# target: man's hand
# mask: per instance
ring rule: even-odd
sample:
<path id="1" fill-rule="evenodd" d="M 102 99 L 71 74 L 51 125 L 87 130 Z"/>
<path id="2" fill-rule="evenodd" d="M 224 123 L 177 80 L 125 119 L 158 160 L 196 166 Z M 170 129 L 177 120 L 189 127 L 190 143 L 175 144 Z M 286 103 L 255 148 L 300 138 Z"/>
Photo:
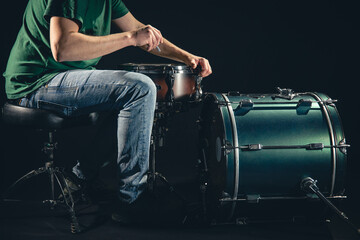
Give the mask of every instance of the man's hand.
<path id="1" fill-rule="evenodd" d="M 189 55 L 186 60 L 185 63 L 186 64 L 194 69 L 199 65 L 201 66 L 201 70 L 200 75 L 202 77 L 206 77 L 212 74 L 212 69 L 208 60 L 205 58 L 192 55 Z"/>
<path id="2" fill-rule="evenodd" d="M 132 33 L 134 40 L 134 45 L 137 46 L 141 47 L 148 51 L 152 51 L 154 49 L 161 43 L 163 43 L 163 39 L 162 35 L 160 31 L 154 27 L 150 25 L 145 26 L 132 31 Z"/>

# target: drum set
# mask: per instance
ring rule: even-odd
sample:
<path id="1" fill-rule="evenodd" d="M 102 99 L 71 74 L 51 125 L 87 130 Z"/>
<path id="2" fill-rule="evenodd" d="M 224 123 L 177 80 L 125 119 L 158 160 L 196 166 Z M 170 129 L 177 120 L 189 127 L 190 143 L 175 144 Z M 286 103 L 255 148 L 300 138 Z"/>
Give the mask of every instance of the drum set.
<path id="1" fill-rule="evenodd" d="M 312 92 L 297 93 L 289 89 L 277 89 L 278 93 L 268 94 L 242 94 L 238 92 L 220 93 L 203 93 L 201 87 L 202 79 L 199 75 L 199 69 L 192 69 L 186 65 L 166 64 L 137 64 L 129 63 L 121 65 L 119 69 L 142 73 L 149 76 L 157 86 L 157 106 L 155 114 L 151 146 L 150 173 L 150 185 L 154 188 L 156 176 L 166 181 L 161 174 L 156 172 L 155 156 L 156 148 L 164 146 L 168 118 L 178 112 L 185 111 L 192 105 L 202 104 L 201 114 L 198 123 L 199 129 L 197 133 L 199 138 L 199 194 L 201 201 L 203 215 L 212 222 L 213 218 L 218 222 L 229 222 L 241 216 L 241 210 L 238 206 L 243 203 L 257 203 L 268 201 L 321 200 L 343 219 L 348 222 L 348 218 L 330 200 L 347 198 L 344 194 L 347 150 L 350 146 L 346 143 L 340 117 L 335 105 L 336 101 L 324 94 Z"/>

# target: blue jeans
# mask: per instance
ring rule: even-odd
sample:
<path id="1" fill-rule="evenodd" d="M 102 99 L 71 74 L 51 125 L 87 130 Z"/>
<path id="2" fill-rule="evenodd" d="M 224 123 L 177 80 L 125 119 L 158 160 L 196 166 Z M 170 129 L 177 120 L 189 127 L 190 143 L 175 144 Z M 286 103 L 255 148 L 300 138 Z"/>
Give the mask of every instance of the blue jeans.
<path id="1" fill-rule="evenodd" d="M 86 114 L 93 112 L 108 111 L 115 111 L 117 114 L 117 155 L 118 177 L 118 195 L 121 201 L 129 203 L 133 202 L 145 188 L 147 177 L 147 173 L 149 166 L 149 151 L 151 134 L 156 103 L 156 87 L 152 80 L 145 75 L 133 72 L 109 70 L 72 70 L 59 74 L 46 84 L 30 95 L 20 101 L 20 105 L 32 108 L 39 108 L 54 111 L 63 116 L 71 117 Z M 79 178 L 90 179 L 98 173 L 100 164 L 96 162 L 84 159 L 77 164 L 72 170 Z"/>

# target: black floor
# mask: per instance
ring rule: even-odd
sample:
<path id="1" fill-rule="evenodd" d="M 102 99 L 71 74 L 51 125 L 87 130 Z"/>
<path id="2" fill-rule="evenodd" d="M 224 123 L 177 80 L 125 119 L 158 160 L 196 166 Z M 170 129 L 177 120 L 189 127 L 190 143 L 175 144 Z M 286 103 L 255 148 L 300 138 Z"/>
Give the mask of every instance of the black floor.
<path id="1" fill-rule="evenodd" d="M 2 216 L 0 222 L 0 239 L 4 240 L 17 239 L 35 239 L 39 240 L 60 239 L 231 239 L 235 238 L 246 239 L 337 239 L 358 239 L 353 231 L 346 225 L 335 218 L 329 223 L 254 223 L 246 225 L 229 225 L 207 226 L 176 225 L 170 226 L 122 226 L 111 220 L 109 214 L 101 217 L 97 216 L 98 212 L 95 210 L 84 215 L 79 214 L 81 220 L 83 224 L 92 222 L 92 226 L 84 232 L 76 235 L 70 233 L 70 225 L 68 220 L 65 215 L 54 216 L 43 214 L 35 214 L 31 216 Z M 95 220 L 96 216 L 100 219 Z"/>
<path id="2" fill-rule="evenodd" d="M 165 208 L 161 212 L 144 216 L 144 224 L 122 225 L 112 220 L 111 215 L 113 208 L 111 197 L 101 198 L 94 202 L 79 202 L 76 207 L 78 219 L 83 227 L 83 232 L 78 234 L 72 234 L 70 224 L 69 216 L 64 208 L 59 206 L 51 210 L 49 206 L 40 202 L 38 198 L 44 199 L 49 194 L 42 184 L 36 183 L 40 192 L 33 191 L 35 197 L 30 195 L 32 191 L 20 190 L 30 201 L 2 201 L 0 205 L 0 240 L 22 239 L 26 240 L 77 239 L 134 239 L 138 240 L 143 239 L 184 239 L 188 240 L 195 239 L 265 239 L 312 239 L 316 240 L 329 239 L 360 239 L 352 228 L 330 211 L 319 211 L 320 215 L 308 215 L 305 211 L 312 212 L 323 205 L 320 201 L 313 205 L 303 204 L 304 210 L 296 208 L 296 204 L 286 202 L 274 205 L 272 211 L 265 205 L 249 205 L 249 212 L 265 206 L 265 210 L 256 213 L 245 221 L 239 221 L 236 225 L 234 220 L 228 223 L 221 222 L 217 224 L 205 224 L 198 218 L 201 211 L 196 204 L 186 211 L 180 210 L 182 203 L 163 186 L 157 191 L 156 195 L 159 199 L 158 206 Z M 336 205 L 348 215 L 355 226 L 360 227 L 360 219 L 357 214 L 355 203 L 350 200 L 346 200 Z M 291 220 L 291 212 L 296 209 L 296 215 L 303 211 L 307 217 L 298 217 Z M 181 186 L 178 190 L 182 194 Z M 263 213 L 266 217 L 262 219 Z M 33 181 L 32 186 L 36 186 Z M 282 216 L 290 216 L 288 218 Z"/>

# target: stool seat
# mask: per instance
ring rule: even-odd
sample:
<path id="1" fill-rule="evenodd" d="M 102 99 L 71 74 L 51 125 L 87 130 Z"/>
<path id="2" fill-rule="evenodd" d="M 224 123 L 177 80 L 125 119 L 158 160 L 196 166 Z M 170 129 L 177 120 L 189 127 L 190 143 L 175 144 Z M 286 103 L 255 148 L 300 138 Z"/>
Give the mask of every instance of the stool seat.
<path id="1" fill-rule="evenodd" d="M 48 130 L 53 130 L 72 127 L 79 126 L 96 124 L 99 117 L 99 114 L 95 112 L 85 115 L 74 117 L 63 117 L 56 113 L 46 110 L 41 109 L 24 107 L 7 102 L 6 102 L 2 109 L 2 119 L 5 123 L 13 125 L 18 125 L 32 128 Z"/>

